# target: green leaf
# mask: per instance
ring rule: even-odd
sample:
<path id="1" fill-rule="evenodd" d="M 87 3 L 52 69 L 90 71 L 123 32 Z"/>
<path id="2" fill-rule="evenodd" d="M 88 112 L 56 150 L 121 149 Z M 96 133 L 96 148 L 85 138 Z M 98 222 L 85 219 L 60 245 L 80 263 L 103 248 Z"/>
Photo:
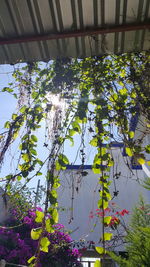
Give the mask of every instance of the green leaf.
<path id="1" fill-rule="evenodd" d="M 13 115 L 12 113 L 12 119 L 15 120 L 17 116 L 18 115 L 14 113 Z"/>
<path id="2" fill-rule="evenodd" d="M 58 195 L 56 190 L 51 190 L 50 194 L 55 198 L 57 198 Z"/>
<path id="3" fill-rule="evenodd" d="M 36 136 L 35 135 L 31 135 L 31 139 L 35 142 L 39 141 L 38 140 Z"/>
<path id="4" fill-rule="evenodd" d="M 76 122 L 73 122 L 72 125 L 73 130 L 78 133 L 81 133 L 81 129 L 80 125 Z"/>
<path id="5" fill-rule="evenodd" d="M 51 204 L 56 204 L 57 202 L 57 191 L 55 190 L 51 190 L 51 192 L 49 194 L 49 199 Z"/>
<path id="6" fill-rule="evenodd" d="M 37 151 L 34 149 L 30 149 L 30 152 L 31 154 L 36 156 L 37 155 Z"/>
<path id="7" fill-rule="evenodd" d="M 50 233 L 53 233 L 54 231 L 54 230 L 50 222 L 50 219 L 47 219 L 45 225 L 46 223 L 46 231 Z"/>
<path id="8" fill-rule="evenodd" d="M 10 92 L 8 93 L 13 92 L 13 89 L 12 89 L 8 87 L 4 87 L 2 90 L 2 92 Z"/>
<path id="9" fill-rule="evenodd" d="M 17 176 L 17 180 L 19 181 L 23 178 L 21 176 Z"/>
<path id="10" fill-rule="evenodd" d="M 101 266 L 101 261 L 100 260 L 96 260 L 94 264 L 94 267 L 101 267 L 102 265 Z"/>
<path id="11" fill-rule="evenodd" d="M 31 238 L 34 240 L 38 240 L 42 232 L 42 231 L 41 227 L 40 229 L 38 228 L 36 229 L 32 229 L 31 232 Z"/>
<path id="12" fill-rule="evenodd" d="M 29 156 L 26 152 L 25 154 L 22 154 L 22 158 L 25 162 L 29 162 L 30 160 Z"/>
<path id="13" fill-rule="evenodd" d="M 127 155 L 131 157 L 133 156 L 133 154 L 132 150 L 128 147 L 126 147 L 125 150 Z"/>
<path id="14" fill-rule="evenodd" d="M 20 110 L 21 113 L 24 113 L 25 112 L 27 107 L 24 105 Z"/>
<path id="15" fill-rule="evenodd" d="M 68 159 L 64 154 L 60 154 L 59 156 L 59 160 L 63 161 L 64 164 L 69 164 L 69 160 Z"/>
<path id="16" fill-rule="evenodd" d="M 54 189 L 56 189 L 60 187 L 60 181 L 59 183 L 60 179 L 56 178 L 58 179 L 55 178 L 53 186 Z"/>
<path id="17" fill-rule="evenodd" d="M 100 254 L 105 254 L 106 252 L 106 250 L 102 247 L 95 247 L 95 250 Z"/>
<path id="18" fill-rule="evenodd" d="M 150 154 L 150 144 L 146 146 L 145 149 L 146 153 Z"/>
<path id="19" fill-rule="evenodd" d="M 10 122 L 8 121 L 6 121 L 5 125 L 4 123 L 4 128 L 10 128 Z"/>
<path id="20" fill-rule="evenodd" d="M 44 212 L 38 211 L 36 211 L 36 217 L 35 221 L 38 223 L 41 223 L 43 220 L 44 216 Z"/>
<path id="21" fill-rule="evenodd" d="M 104 233 L 104 241 L 110 241 L 113 235 L 112 233 Z"/>
<path id="22" fill-rule="evenodd" d="M 55 164 L 56 171 L 57 169 L 58 171 L 61 170 L 65 170 L 66 169 L 66 165 L 69 164 L 69 160 L 68 159 L 64 154 L 60 154 L 58 157 L 58 159 Z"/>
<path id="23" fill-rule="evenodd" d="M 39 93 L 34 91 L 34 93 L 33 91 L 31 96 L 34 100 L 39 94 Z"/>
<path id="24" fill-rule="evenodd" d="M 17 94 L 15 93 L 13 95 L 17 100 Z"/>
<path id="25" fill-rule="evenodd" d="M 128 91 L 127 90 L 126 88 L 121 88 L 123 89 L 120 89 L 119 93 L 122 95 L 126 95 Z"/>
<path id="26" fill-rule="evenodd" d="M 55 164 L 55 168 L 58 172 L 59 171 L 62 169 L 63 169 L 61 164 L 60 164 L 58 160 L 56 160 Z M 65 167 L 64 168 L 65 170 Z"/>
<path id="27" fill-rule="evenodd" d="M 68 139 L 71 143 L 70 147 L 71 145 L 71 147 L 74 146 L 74 141 L 72 137 L 68 135 L 67 134 L 66 139 Z"/>
<path id="28" fill-rule="evenodd" d="M 97 147 L 98 143 L 98 141 L 97 137 L 95 137 L 88 143 L 92 146 Z"/>
<path id="29" fill-rule="evenodd" d="M 36 175 L 37 176 L 41 176 L 43 174 L 41 172 L 37 172 Z"/>
<path id="30" fill-rule="evenodd" d="M 77 132 L 72 129 L 69 129 L 69 135 L 72 136 L 76 134 Z"/>
<path id="31" fill-rule="evenodd" d="M 47 237 L 43 237 L 40 242 L 41 248 L 40 246 L 40 250 L 44 252 L 48 252 L 48 247 L 50 244 L 50 242 L 48 238 Z"/>
<path id="32" fill-rule="evenodd" d="M 43 165 L 43 163 L 40 159 L 36 159 L 37 163 L 41 166 Z"/>

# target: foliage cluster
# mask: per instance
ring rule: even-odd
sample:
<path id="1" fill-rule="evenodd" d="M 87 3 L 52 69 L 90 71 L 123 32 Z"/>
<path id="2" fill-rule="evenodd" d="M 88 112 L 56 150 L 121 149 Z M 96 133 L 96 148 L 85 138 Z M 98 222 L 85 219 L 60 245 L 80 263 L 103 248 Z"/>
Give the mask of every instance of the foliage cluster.
<path id="1" fill-rule="evenodd" d="M 105 214 L 104 210 L 108 208 L 109 202 L 112 198 L 109 188 L 110 184 L 109 177 L 109 172 L 110 168 L 113 164 L 113 159 L 109 150 L 113 142 L 123 142 L 126 153 L 130 158 L 133 158 L 141 164 L 148 162 L 147 155 L 150 154 L 150 145 L 143 146 L 143 140 L 146 134 L 149 133 L 149 99 L 147 95 L 147 88 L 149 85 L 149 52 L 138 53 L 86 58 L 81 60 L 73 59 L 58 59 L 53 62 L 48 63 L 45 69 L 36 63 L 28 64 L 21 69 L 16 69 L 13 75 L 16 83 L 2 89 L 2 92 L 12 94 L 18 101 L 18 111 L 12 114 L 12 119 L 4 124 L 5 131 L 1 133 L 0 138 L 1 151 L 0 156 L 0 164 L 2 165 L 9 147 L 18 138 L 20 144 L 18 149 L 19 153 L 15 170 L 1 179 L 6 182 L 6 191 L 10 191 L 10 184 L 15 180 L 23 181 L 26 184 L 35 177 L 45 177 L 46 185 L 45 207 L 43 212 L 39 216 L 38 220 L 42 225 L 42 229 L 39 233 L 38 238 L 38 244 L 36 253 L 34 266 L 38 266 L 41 244 L 45 234 L 45 230 L 49 235 L 54 230 L 54 226 L 58 221 L 57 189 L 60 185 L 59 177 L 55 171 L 64 170 L 69 161 L 63 151 L 65 141 L 69 140 L 73 146 L 75 133 L 81 135 L 80 155 L 81 157 L 81 168 L 84 166 L 86 158 L 84 150 L 85 128 L 87 128 L 91 138 L 90 145 L 95 147 L 97 151 L 93 161 L 92 169 L 94 173 L 99 174 L 99 195 L 98 208 L 101 209 L 103 214 L 102 219 L 103 230 L 101 239 L 103 248 L 103 255 L 105 252 L 105 241 L 107 241 L 109 233 L 105 232 Z M 131 118 L 136 117 L 142 114 L 145 116 L 144 126 L 146 129 L 139 138 L 133 138 L 136 125 L 132 130 L 130 124 Z M 45 149 L 44 158 L 39 155 L 38 149 L 39 141 L 36 134 L 38 129 L 40 129 L 44 119 L 47 124 L 43 145 Z M 67 104 L 64 114 L 59 104 L 54 104 L 54 95 L 57 95 L 59 102 L 63 99 Z M 47 216 L 51 217 L 47 222 Z"/>
<path id="2" fill-rule="evenodd" d="M 35 253 L 37 248 L 39 231 L 41 231 L 41 223 L 38 222 L 36 214 L 41 214 L 42 210 L 40 207 L 35 209 L 28 210 L 28 212 L 19 223 L 18 215 L 16 210 L 12 210 L 13 214 L 12 215 L 13 220 L 12 221 L 13 227 L 4 227 L 0 229 L 0 259 L 4 259 L 7 263 L 17 264 L 28 265 L 28 261 Z M 39 267 L 42 266 L 67 266 L 65 267 L 79 266 L 78 258 L 81 256 L 77 248 L 73 248 L 73 241 L 67 232 L 64 231 L 64 226 L 60 224 L 57 224 L 54 226 L 55 230 L 51 233 L 44 233 L 42 241 L 40 256 L 38 264 Z M 8 224 L 11 224 L 10 218 Z"/>

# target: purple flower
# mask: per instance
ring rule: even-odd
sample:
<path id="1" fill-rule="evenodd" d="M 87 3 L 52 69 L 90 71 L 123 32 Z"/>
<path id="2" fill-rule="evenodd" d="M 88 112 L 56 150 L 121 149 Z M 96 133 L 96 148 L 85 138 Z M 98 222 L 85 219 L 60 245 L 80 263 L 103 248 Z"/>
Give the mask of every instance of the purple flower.
<path id="1" fill-rule="evenodd" d="M 72 255 L 79 257 L 81 257 L 81 254 L 80 254 L 78 249 L 77 248 L 73 248 L 72 251 Z"/>
<path id="2" fill-rule="evenodd" d="M 36 210 L 43 212 L 43 209 L 40 207 L 36 207 Z"/>
<path id="3" fill-rule="evenodd" d="M 60 224 L 55 225 L 53 226 L 58 230 L 65 228 L 64 227 L 64 225 Z"/>
<path id="4" fill-rule="evenodd" d="M 27 216 L 25 216 L 23 220 L 24 223 L 27 224 L 31 224 L 32 223 L 32 219 Z"/>

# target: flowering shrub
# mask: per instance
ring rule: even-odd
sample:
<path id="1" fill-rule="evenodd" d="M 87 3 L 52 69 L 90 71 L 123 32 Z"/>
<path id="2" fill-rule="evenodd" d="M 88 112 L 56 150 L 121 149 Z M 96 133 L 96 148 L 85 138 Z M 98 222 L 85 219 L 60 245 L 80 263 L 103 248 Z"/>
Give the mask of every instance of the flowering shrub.
<path id="1" fill-rule="evenodd" d="M 129 213 L 129 211 L 125 209 L 118 211 L 114 202 L 112 202 L 111 204 L 110 202 L 110 207 L 106 208 L 104 211 L 104 212 L 100 209 L 96 209 L 96 211 L 95 212 L 91 211 L 89 215 L 89 218 L 93 219 L 95 216 L 98 217 L 102 218 L 104 216 L 111 216 L 109 221 L 110 222 L 105 223 L 105 227 L 107 226 L 114 230 L 115 229 L 116 229 L 121 222 L 121 219 L 122 221 L 124 215 L 128 215 Z"/>
<path id="2" fill-rule="evenodd" d="M 8 262 L 27 265 L 27 261 L 35 254 L 37 246 L 38 241 L 31 239 L 31 229 L 36 228 L 41 226 L 41 224 L 35 222 L 36 212 L 35 210 L 29 210 L 25 217 L 23 218 L 21 226 L 17 226 L 10 229 L 0 228 L 0 259 L 4 259 Z M 41 251 L 40 256 L 39 266 L 66 266 L 64 267 L 80 266 L 78 259 L 81 256 L 78 249 L 72 247 L 73 242 L 70 236 L 64 230 L 64 226 L 60 224 L 56 224 L 54 233 L 45 233 L 45 236 L 49 238 L 50 244 L 47 253 Z M 18 221 L 15 222 L 18 224 Z"/>

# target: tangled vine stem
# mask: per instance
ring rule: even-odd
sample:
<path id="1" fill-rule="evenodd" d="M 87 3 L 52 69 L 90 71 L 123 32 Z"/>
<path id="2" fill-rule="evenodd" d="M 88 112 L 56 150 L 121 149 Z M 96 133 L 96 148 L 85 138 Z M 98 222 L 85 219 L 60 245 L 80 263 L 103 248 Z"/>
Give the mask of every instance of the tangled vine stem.
<path id="1" fill-rule="evenodd" d="M 105 233 L 105 225 L 107 225 L 104 211 L 111 199 L 111 195 L 109 191 L 108 175 L 110 167 L 114 164 L 109 150 L 113 141 L 118 142 L 123 142 L 126 153 L 129 157 L 134 157 L 141 164 L 147 163 L 147 154 L 150 154 L 150 145 L 143 146 L 144 134 L 138 139 L 134 138 L 134 130 L 131 129 L 130 124 L 131 118 L 138 113 L 144 116 L 144 121 L 145 131 L 148 132 L 150 128 L 149 94 L 147 88 L 149 85 L 149 52 L 142 53 L 117 55 L 98 57 L 92 57 L 78 60 L 69 58 L 56 60 L 47 64 L 45 68 L 35 63 L 26 66 L 21 69 L 16 69 L 13 76 L 17 83 L 16 89 L 14 85 L 2 89 L 3 93 L 9 93 L 18 99 L 18 112 L 12 114 L 12 120 L 5 122 L 5 128 L 9 130 L 0 136 L 1 147 L 0 162 L 3 163 L 10 146 L 18 137 L 20 144 L 18 150 L 18 159 L 14 173 L 10 173 L 2 179 L 6 181 L 6 187 L 8 194 L 12 183 L 15 179 L 22 180 L 24 179 L 26 184 L 37 176 L 44 176 L 47 184 L 45 200 L 45 210 L 43 214 L 38 214 L 36 219 L 42 222 L 42 228 L 39 232 L 39 241 L 36 256 L 33 260 L 34 266 L 38 265 L 41 250 L 48 250 L 48 242 L 46 248 L 42 245 L 44 241 L 44 234 L 53 230 L 53 226 L 58 220 L 57 193 L 57 189 L 59 185 L 59 180 L 55 173 L 65 169 L 69 161 L 63 150 L 65 142 L 69 140 L 73 145 L 75 133 L 81 135 L 81 143 L 82 147 L 81 156 L 82 160 L 81 164 L 83 168 L 85 161 L 84 148 L 85 144 L 86 132 L 84 125 L 87 125 L 88 133 L 91 137 L 90 145 L 96 147 L 97 151 L 93 161 L 92 169 L 95 174 L 100 174 L 99 182 L 101 186 L 100 199 L 97 206 L 102 209 L 103 214 L 102 223 L 102 235 L 101 239 L 103 247 L 102 254 L 105 258 L 106 248 L 106 241 L 109 241 L 109 233 Z M 47 143 L 43 142 L 45 158 L 38 154 L 38 146 L 37 129 L 41 129 L 42 124 L 45 120 L 49 121 L 51 132 L 47 138 Z M 63 117 L 61 110 L 54 102 L 54 95 L 65 100 L 68 105 L 66 112 Z M 48 166 L 46 175 L 43 167 L 48 161 Z M 107 165 L 104 173 L 103 162 Z M 111 130 L 114 126 L 116 129 L 115 133 Z M 48 113 L 54 116 L 48 117 Z M 49 214 L 50 218 L 46 218 Z"/>

